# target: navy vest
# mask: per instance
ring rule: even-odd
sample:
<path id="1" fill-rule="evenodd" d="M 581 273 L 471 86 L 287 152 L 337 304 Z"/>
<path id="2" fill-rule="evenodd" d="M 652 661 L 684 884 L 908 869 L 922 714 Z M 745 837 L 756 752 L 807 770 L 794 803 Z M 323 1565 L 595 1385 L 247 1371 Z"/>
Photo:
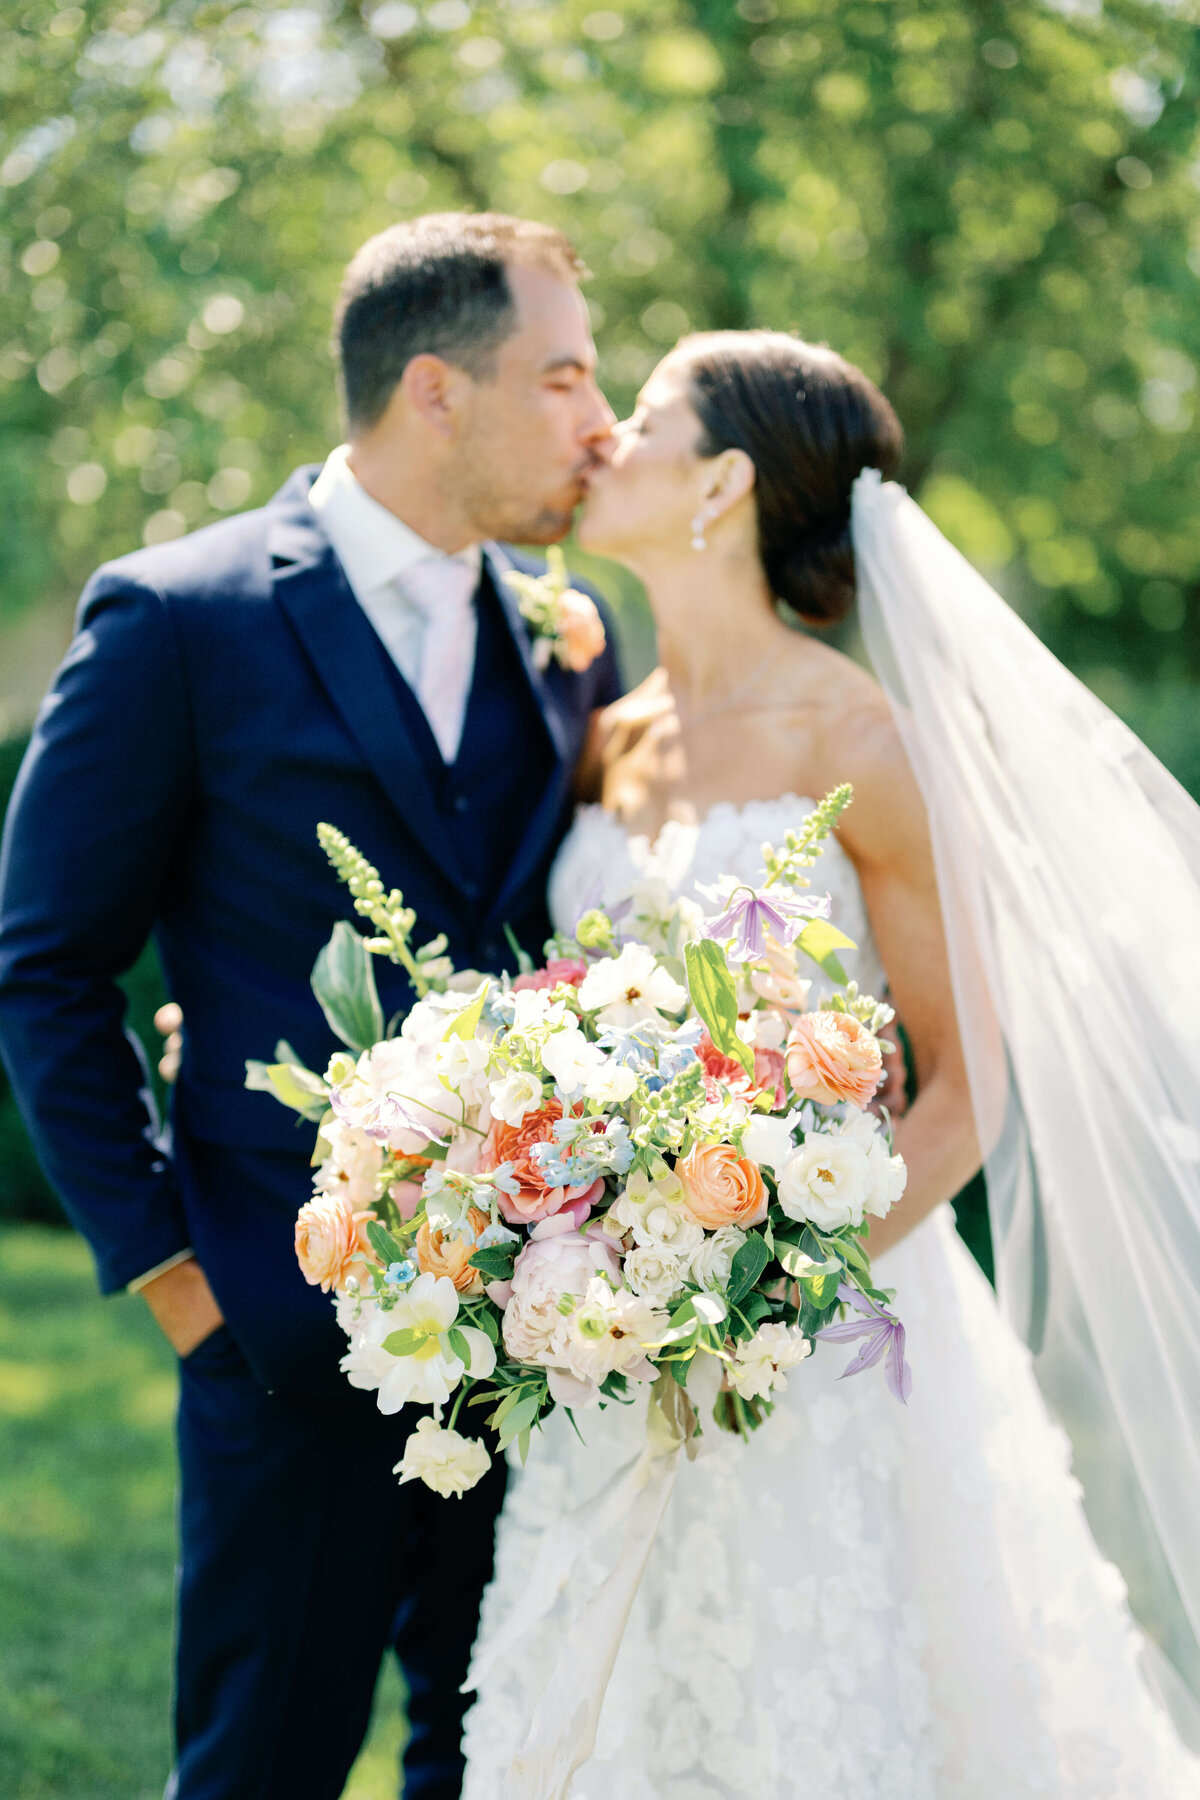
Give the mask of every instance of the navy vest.
<path id="1" fill-rule="evenodd" d="M 446 765 L 419 702 L 380 640 L 375 639 L 391 686 L 421 760 L 422 773 L 435 804 L 441 831 L 462 877 L 459 891 L 468 904 L 462 909 L 470 940 L 474 938 L 524 839 L 556 769 L 555 751 L 501 606 L 485 559 L 476 595 L 477 637 L 474 671 L 456 761 Z M 458 955 L 480 960 L 465 943 L 458 945 Z M 527 921 L 508 921 L 523 938 Z M 484 956 L 484 963 L 496 963 L 495 956 Z M 525 946 L 537 954 L 539 943 Z"/>

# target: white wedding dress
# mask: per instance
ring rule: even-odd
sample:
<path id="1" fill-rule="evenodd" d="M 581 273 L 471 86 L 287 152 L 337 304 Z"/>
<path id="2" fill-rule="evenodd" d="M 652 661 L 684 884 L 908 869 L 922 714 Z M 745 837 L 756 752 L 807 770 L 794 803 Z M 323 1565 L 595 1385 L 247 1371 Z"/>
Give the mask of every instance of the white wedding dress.
<path id="1" fill-rule="evenodd" d="M 723 1434 L 699 1461 L 682 1464 L 615 1664 L 594 1752 L 571 1786 L 572 1800 L 963 1800 L 1176 1800 L 1200 1795 L 1200 1763 L 1184 1750 L 1140 1676 L 1138 1643 L 1118 1573 L 1098 1552 L 1084 1520 L 1065 1436 L 1046 1413 L 1029 1361 L 943 1206 L 876 1265 L 907 1328 L 914 1391 L 907 1409 L 892 1399 L 879 1368 L 840 1382 L 851 1349 L 826 1344 L 790 1375 L 788 1393 L 749 1444 Z M 676 893 L 725 873 L 756 880 L 764 840 L 778 842 L 812 805 L 790 796 L 776 802 L 715 806 L 698 828 L 669 823 L 653 845 L 596 807 L 582 809 L 555 863 L 550 896 L 555 923 L 568 931 L 583 909 L 660 878 Z M 525 1589 L 544 1529 L 593 1494 L 645 1441 L 645 1399 L 578 1415 L 585 1444 L 559 1414 L 534 1438 L 526 1468 L 515 1466 L 498 1530 L 496 1576 L 484 1602 L 480 1639 L 486 1644 Z M 567 1620 L 612 1561 L 612 1546 L 600 1544 L 577 1565 L 565 1593 L 519 1653 L 487 1674 L 467 1723 L 464 1800 L 497 1800 L 545 1682 L 561 1660 Z M 814 886 L 832 892 L 834 921 L 860 946 L 845 962 L 866 991 L 884 984 L 852 864 L 833 843 L 814 872 Z"/>

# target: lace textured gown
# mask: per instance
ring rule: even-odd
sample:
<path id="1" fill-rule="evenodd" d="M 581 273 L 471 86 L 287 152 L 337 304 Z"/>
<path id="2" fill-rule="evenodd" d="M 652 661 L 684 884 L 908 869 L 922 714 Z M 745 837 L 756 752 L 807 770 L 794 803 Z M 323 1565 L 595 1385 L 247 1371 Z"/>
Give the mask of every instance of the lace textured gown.
<path id="1" fill-rule="evenodd" d="M 748 1443 L 722 1434 L 714 1451 L 680 1469 L 612 1675 L 593 1756 L 575 1778 L 571 1800 L 808 1800 L 817 1792 L 852 1800 L 1174 1800 L 1200 1795 L 1200 1764 L 1184 1751 L 1143 1683 L 1121 1579 L 1088 1534 L 1064 1436 L 1045 1411 L 1029 1362 L 943 1205 L 877 1264 L 907 1328 L 914 1391 L 907 1409 L 891 1398 L 878 1368 L 839 1382 L 850 1349 L 826 1344 L 795 1371 L 771 1419 Z M 561 851 L 550 884 L 554 920 L 567 930 L 584 909 L 660 879 L 676 894 L 728 872 L 753 881 L 761 872 L 761 845 L 800 821 L 812 804 L 790 796 L 776 802 L 715 806 L 698 828 L 669 823 L 654 843 L 630 835 L 601 808 L 583 808 Z M 483 1606 L 484 1642 L 523 1592 L 544 1528 L 597 1490 L 645 1441 L 645 1399 L 580 1415 L 584 1444 L 560 1415 L 535 1437 L 525 1469 L 515 1468 L 498 1531 L 496 1574 Z M 597 1544 L 531 1642 L 487 1676 L 467 1722 L 465 1800 L 496 1800 L 546 1679 L 560 1661 L 571 1611 L 612 1561 L 612 1545 Z M 833 843 L 814 872 L 814 885 L 832 892 L 834 920 L 860 947 L 844 960 L 866 991 L 884 984 L 852 864 Z"/>

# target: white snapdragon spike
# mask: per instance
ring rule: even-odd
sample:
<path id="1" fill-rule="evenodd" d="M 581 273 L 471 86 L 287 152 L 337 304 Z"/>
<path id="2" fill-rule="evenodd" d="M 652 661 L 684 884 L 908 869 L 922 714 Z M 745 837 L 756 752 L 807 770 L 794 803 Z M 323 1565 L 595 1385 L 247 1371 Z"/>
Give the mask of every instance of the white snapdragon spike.
<path id="1" fill-rule="evenodd" d="M 539 1110 L 543 1102 L 544 1092 L 542 1079 L 534 1071 L 514 1069 L 502 1076 L 493 1077 L 489 1084 L 492 1116 L 516 1128 L 529 1113 Z"/>
<path id="2" fill-rule="evenodd" d="M 681 1010 L 687 999 L 686 991 L 658 964 L 652 951 L 635 941 L 624 945 L 618 957 L 603 958 L 592 966 L 578 989 L 578 1003 L 583 1011 L 595 1013 L 605 1027 L 627 1029 L 663 1013 L 673 1014 Z"/>
<path id="3" fill-rule="evenodd" d="M 812 1222 L 818 1229 L 829 1231 L 862 1223 L 868 1199 L 874 1194 L 875 1180 L 866 1151 L 856 1142 L 840 1133 L 813 1131 L 778 1174 L 778 1200 L 785 1213 L 794 1220 Z"/>
<path id="4" fill-rule="evenodd" d="M 488 1068 L 492 1052 L 491 1044 L 479 1038 L 464 1040 L 457 1036 L 438 1043 L 435 1055 L 436 1072 L 469 1108 L 479 1108 L 489 1099 Z"/>
<path id="5" fill-rule="evenodd" d="M 474 1235 L 468 1216 L 472 1206 L 476 1204 L 476 1197 L 470 1182 L 450 1179 L 444 1164 L 434 1162 L 424 1176 L 422 1187 L 427 1220 L 432 1231 L 439 1232 L 443 1237 L 460 1240 L 465 1237 Z"/>
<path id="6" fill-rule="evenodd" d="M 439 1495 L 459 1497 L 478 1483 L 490 1466 L 491 1460 L 485 1447 L 478 1439 L 465 1438 L 456 1431 L 440 1426 L 432 1417 L 422 1417 L 407 1440 L 403 1457 L 392 1471 L 400 1477 L 400 1485 L 417 1478 Z"/>
<path id="7" fill-rule="evenodd" d="M 751 1117 L 744 1130 L 742 1144 L 745 1154 L 761 1167 L 765 1167 L 776 1174 L 796 1152 L 792 1134 L 797 1120 L 795 1112 L 785 1117 L 756 1113 Z"/>
<path id="8" fill-rule="evenodd" d="M 703 1241 L 691 1254 L 689 1270 L 692 1280 L 702 1287 L 723 1291 L 728 1284 L 734 1258 L 746 1239 L 747 1233 L 737 1226 L 725 1226 L 703 1236 Z"/>
<path id="9" fill-rule="evenodd" d="M 549 1034 L 541 1046 L 541 1061 L 567 1100 L 574 1100 L 580 1092 L 586 1079 L 600 1071 L 605 1063 L 604 1052 L 584 1036 L 574 1015 L 569 1015 L 569 1023 Z"/>
<path id="10" fill-rule="evenodd" d="M 611 1058 L 606 1058 L 601 1066 L 584 1080 L 583 1089 L 584 1097 L 601 1105 L 622 1105 L 631 1098 L 637 1086 L 637 1075 L 633 1069 Z"/>
<path id="11" fill-rule="evenodd" d="M 743 1399 L 765 1398 L 786 1391 L 786 1372 L 812 1353 L 812 1343 L 797 1327 L 774 1322 L 761 1325 L 750 1340 L 737 1346 L 733 1362 L 727 1370 L 729 1382 Z"/>
<path id="12" fill-rule="evenodd" d="M 665 1305 L 681 1291 L 688 1273 L 688 1260 L 678 1254 L 657 1245 L 637 1245 L 625 1257 L 623 1265 L 624 1280 L 636 1294 L 656 1305 Z"/>
<path id="13" fill-rule="evenodd" d="M 476 977 L 472 991 L 431 992 L 415 1003 L 406 1016 L 400 1031 L 401 1037 L 421 1046 L 431 1048 L 441 1043 L 452 1019 L 465 1010 L 476 999 L 482 978 Z"/>
<path id="14" fill-rule="evenodd" d="M 325 1125 L 321 1136 L 328 1153 L 314 1175 L 314 1186 L 320 1193 L 344 1196 L 355 1210 L 369 1210 L 381 1196 L 385 1182 L 383 1171 L 385 1151 L 383 1146 L 360 1129 L 349 1125 L 335 1117 Z"/>
<path id="15" fill-rule="evenodd" d="M 908 1171 L 903 1158 L 890 1152 L 881 1123 L 874 1115 L 851 1108 L 842 1126 L 842 1135 L 859 1146 L 865 1151 L 872 1179 L 872 1187 L 865 1204 L 866 1213 L 882 1219 L 903 1195 L 907 1183 Z"/>

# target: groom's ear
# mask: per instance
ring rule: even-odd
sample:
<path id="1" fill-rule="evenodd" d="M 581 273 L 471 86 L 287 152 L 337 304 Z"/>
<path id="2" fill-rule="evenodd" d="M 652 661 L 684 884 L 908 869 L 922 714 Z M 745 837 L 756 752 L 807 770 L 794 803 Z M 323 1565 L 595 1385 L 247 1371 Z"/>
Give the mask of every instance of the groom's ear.
<path id="1" fill-rule="evenodd" d="M 430 429 L 449 439 L 456 435 L 473 384 L 471 376 L 464 370 L 431 353 L 423 353 L 412 358 L 405 367 L 397 390 L 405 403 Z"/>
<path id="2" fill-rule="evenodd" d="M 717 514 L 727 511 L 753 492 L 756 480 L 754 461 L 743 451 L 736 448 L 728 448 L 706 462 L 703 496 L 705 503 Z"/>

